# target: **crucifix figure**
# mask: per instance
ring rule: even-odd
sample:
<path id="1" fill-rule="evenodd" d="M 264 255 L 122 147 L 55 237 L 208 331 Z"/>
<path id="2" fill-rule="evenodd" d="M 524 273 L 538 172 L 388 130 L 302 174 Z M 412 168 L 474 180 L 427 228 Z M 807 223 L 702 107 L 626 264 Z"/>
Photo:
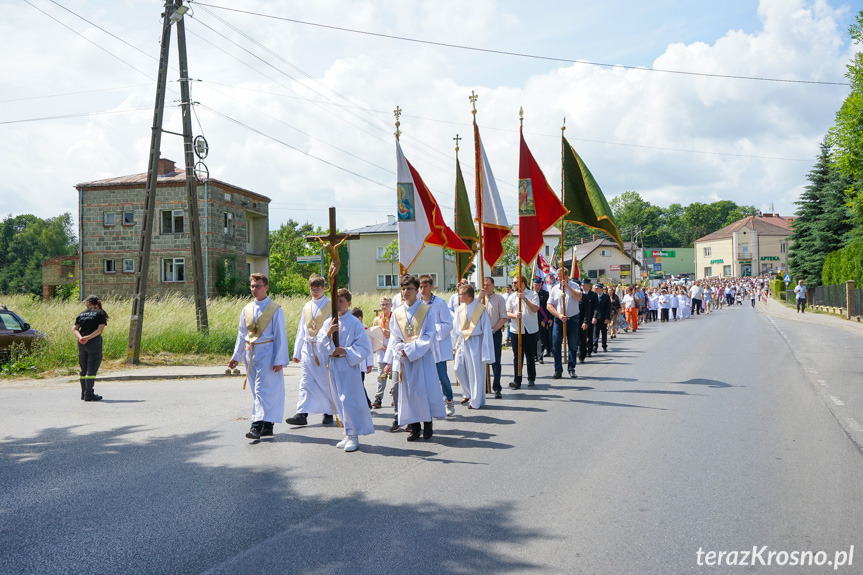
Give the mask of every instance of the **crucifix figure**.
<path id="1" fill-rule="evenodd" d="M 347 240 L 359 239 L 359 235 L 353 234 L 341 234 L 337 232 L 336 223 L 336 207 L 329 207 L 329 234 L 322 236 L 309 236 L 304 239 L 311 241 L 318 240 L 330 256 L 330 265 L 328 271 L 328 280 L 330 287 L 330 298 L 333 303 L 332 308 L 332 314 L 333 324 L 338 324 L 338 273 L 341 266 L 338 250 Z M 338 331 L 332 335 L 334 346 L 339 347 L 338 336 Z"/>

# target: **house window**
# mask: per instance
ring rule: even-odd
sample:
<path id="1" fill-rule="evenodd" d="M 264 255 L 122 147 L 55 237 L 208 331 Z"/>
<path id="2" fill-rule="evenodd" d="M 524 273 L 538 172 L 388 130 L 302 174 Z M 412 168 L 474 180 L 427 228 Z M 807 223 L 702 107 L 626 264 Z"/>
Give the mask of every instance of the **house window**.
<path id="1" fill-rule="evenodd" d="M 383 289 L 398 288 L 398 275 L 388 275 L 390 274 L 383 275 L 379 274 L 377 277 L 377 289 Z"/>
<path id="2" fill-rule="evenodd" d="M 135 260 L 131 258 L 126 258 L 128 259 L 123 259 L 123 273 L 135 273 Z"/>
<path id="3" fill-rule="evenodd" d="M 384 253 L 386 249 L 385 247 L 377 247 L 376 254 L 376 260 L 379 261 L 385 261 Z"/>
<path id="4" fill-rule="evenodd" d="M 234 228 L 233 213 L 225 212 L 224 215 L 224 235 L 227 237 L 234 237 Z"/>
<path id="5" fill-rule="evenodd" d="M 711 248 L 709 247 L 704 247 L 703 249 L 704 257 L 710 257 L 711 255 Z M 705 270 L 706 270 L 711 268 L 705 268 Z"/>
<path id="6" fill-rule="evenodd" d="M 162 282 L 169 283 L 177 283 L 185 281 L 185 262 L 184 258 L 166 258 L 162 260 Z"/>
<path id="7" fill-rule="evenodd" d="M 723 276 L 728 277 L 732 276 L 731 265 L 725 265 L 723 268 Z"/>
<path id="8" fill-rule="evenodd" d="M 232 200 L 232 194 L 228 193 L 224 193 L 224 198 L 225 202 L 231 202 Z"/>
<path id="9" fill-rule="evenodd" d="M 113 212 L 105 212 L 103 215 L 103 226 L 114 226 L 116 222 L 116 214 Z"/>
<path id="10" fill-rule="evenodd" d="M 741 245 L 742 255 L 743 259 L 747 259 L 749 255 L 749 244 L 747 243 L 742 243 Z"/>
<path id="11" fill-rule="evenodd" d="M 704 270 L 704 277 L 711 277 L 712 275 L 712 267 L 705 267 Z M 709 248 L 705 248 L 705 250 L 709 250 Z"/>
<path id="12" fill-rule="evenodd" d="M 598 278 L 599 275 L 598 270 L 588 270 L 588 277 L 594 279 Z"/>
<path id="13" fill-rule="evenodd" d="M 604 277 L 606 274 L 606 270 L 604 269 L 599 269 L 598 271 L 599 277 Z"/>
<path id="14" fill-rule="evenodd" d="M 103 260 L 103 272 L 107 274 L 116 272 L 115 265 L 115 260 Z"/>
<path id="15" fill-rule="evenodd" d="M 785 242 L 781 242 L 783 243 L 780 243 L 780 253 L 786 253 L 787 248 L 787 244 Z"/>
<path id="16" fill-rule="evenodd" d="M 124 212 L 123 215 L 123 225 L 126 226 L 130 226 L 135 224 L 134 213 L 135 212 Z"/>
<path id="17" fill-rule="evenodd" d="M 600 255 L 604 257 L 609 257 L 613 254 L 611 254 L 611 250 L 600 250 Z"/>
<path id="18" fill-rule="evenodd" d="M 178 234 L 184 232 L 184 215 L 183 210 L 161 210 L 161 234 Z"/>
<path id="19" fill-rule="evenodd" d="M 546 245 L 544 248 L 545 252 L 545 257 L 548 257 L 550 254 L 550 246 Z"/>

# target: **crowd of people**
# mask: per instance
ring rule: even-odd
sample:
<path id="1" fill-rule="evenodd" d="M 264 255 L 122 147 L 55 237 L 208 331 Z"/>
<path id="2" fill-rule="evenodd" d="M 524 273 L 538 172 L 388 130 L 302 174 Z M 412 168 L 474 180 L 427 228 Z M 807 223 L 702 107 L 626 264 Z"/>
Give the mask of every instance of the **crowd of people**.
<path id="1" fill-rule="evenodd" d="M 380 297 L 380 307 L 368 328 L 362 323 L 362 311 L 351 307 L 352 293 L 339 288 L 336 303 L 326 298 L 324 278 L 316 274 L 309 279 L 310 300 L 303 306 L 291 358 L 288 351 L 284 312 L 267 297 L 268 281 L 263 274 L 252 274 L 249 285 L 255 299 L 241 312 L 231 370 L 244 360 L 254 400 L 251 427 L 246 437 L 255 441 L 273 434 L 273 424 L 283 420 L 285 395 L 283 369 L 290 361 L 300 364 L 297 411 L 284 421 L 297 428 L 308 424 L 310 414 L 322 415 L 321 424 L 341 424 L 345 435 L 336 445 L 349 453 L 359 449 L 359 436 L 374 434 L 371 413 L 390 404 L 395 417 L 388 431 L 408 430 L 407 441 L 428 440 L 434 435 L 433 421 L 455 416 L 457 406 L 449 373 L 449 361 L 462 395 L 458 404 L 469 410 L 479 410 L 486 404 L 487 386 L 495 399 L 503 399 L 503 348 L 510 348 L 513 377 L 507 388 L 517 390 L 536 386 L 536 366 L 550 357 L 554 364 L 553 379 L 578 378 L 576 366 L 609 349 L 609 341 L 648 322 L 675 322 L 732 305 L 767 295 L 765 280 L 741 279 L 704 280 L 691 283 L 670 281 L 654 287 L 604 285 L 587 279 L 572 281 L 565 269 L 556 276 L 518 278 L 499 294 L 493 278 L 485 277 L 480 291 L 464 279 L 448 301 L 435 294 L 432 276 L 401 275 L 398 295 Z M 373 400 L 365 391 L 364 377 L 376 370 L 376 388 Z M 336 304 L 338 321 L 334 321 L 331 305 Z"/>

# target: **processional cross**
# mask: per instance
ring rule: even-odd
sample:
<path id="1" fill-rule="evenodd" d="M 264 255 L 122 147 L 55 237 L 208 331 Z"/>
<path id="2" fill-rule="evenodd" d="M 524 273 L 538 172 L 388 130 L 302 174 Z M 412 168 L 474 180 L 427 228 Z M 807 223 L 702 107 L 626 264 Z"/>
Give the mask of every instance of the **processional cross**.
<path id="1" fill-rule="evenodd" d="M 341 264 L 338 250 L 346 241 L 350 240 L 359 239 L 360 236 L 355 234 L 341 234 L 337 232 L 336 223 L 336 207 L 329 207 L 329 234 L 321 236 L 308 236 L 304 239 L 308 241 L 318 241 L 330 255 L 330 264 L 328 270 L 328 280 L 330 287 L 330 294 L 333 324 L 338 324 L 338 274 Z M 332 337 L 334 346 L 339 347 L 338 332 L 335 332 Z"/>

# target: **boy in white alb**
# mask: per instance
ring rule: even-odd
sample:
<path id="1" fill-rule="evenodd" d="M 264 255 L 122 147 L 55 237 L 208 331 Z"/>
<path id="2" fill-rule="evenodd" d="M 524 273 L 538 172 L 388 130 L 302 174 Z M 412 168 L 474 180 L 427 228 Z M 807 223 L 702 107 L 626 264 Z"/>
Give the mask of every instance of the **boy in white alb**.
<path id="1" fill-rule="evenodd" d="M 294 348 L 293 362 L 300 363 L 301 372 L 298 393 L 297 414 L 285 420 L 288 424 L 298 426 L 306 425 L 308 413 L 323 413 L 322 424 L 332 424 L 333 418 L 334 404 L 329 392 L 329 386 L 327 378 L 326 359 L 320 357 L 315 348 L 314 343 L 325 320 L 332 315 L 331 303 L 324 293 L 325 283 L 323 277 L 314 273 L 309 280 L 309 288 L 313 299 L 304 305 L 297 331 Z"/>
<path id="2" fill-rule="evenodd" d="M 338 321 L 335 325 L 331 316 L 325 321 L 316 339 L 317 350 L 326 361 L 329 372 L 329 382 L 335 403 L 336 413 L 343 419 L 345 436 L 336 446 L 348 452 L 356 451 L 359 447 L 358 436 L 374 434 L 374 427 L 368 406 L 360 370 L 365 367 L 371 354 L 371 346 L 363 323 L 350 313 L 351 293 L 343 288 L 338 290 Z M 339 346 L 335 345 L 332 336 L 338 332 Z"/>
<path id="3" fill-rule="evenodd" d="M 478 409 L 485 404 L 485 365 L 495 363 L 495 352 L 490 320 L 484 306 L 475 297 L 475 289 L 469 284 L 459 286 L 460 304 L 457 311 L 454 326 L 458 340 L 455 353 L 454 368 L 461 384 L 463 397 L 468 400 L 468 409 Z"/>

